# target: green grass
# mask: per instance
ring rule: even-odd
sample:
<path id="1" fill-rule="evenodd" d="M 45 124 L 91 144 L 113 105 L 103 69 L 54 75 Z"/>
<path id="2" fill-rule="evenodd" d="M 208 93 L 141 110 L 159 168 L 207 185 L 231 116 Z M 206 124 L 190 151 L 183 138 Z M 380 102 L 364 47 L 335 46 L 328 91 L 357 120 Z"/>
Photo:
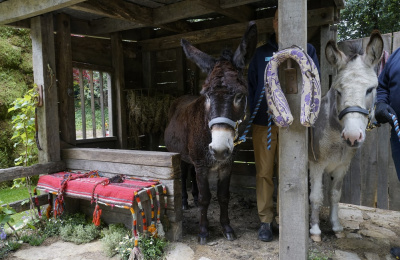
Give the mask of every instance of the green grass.
<path id="1" fill-rule="evenodd" d="M 76 107 L 75 112 L 75 120 L 76 130 L 82 130 L 82 113 L 81 109 Z M 92 118 L 91 107 L 87 107 L 85 108 L 86 122 L 86 129 L 92 129 Z M 102 129 L 101 124 L 101 110 L 98 108 L 95 109 L 96 127 L 98 129 Z M 108 108 L 104 108 L 104 109 L 105 122 L 108 123 L 109 122 L 108 113 Z"/>
<path id="2" fill-rule="evenodd" d="M 13 188 L 15 189 L 8 188 L 0 189 L 0 196 L 2 203 L 2 204 L 6 204 L 14 202 L 20 200 L 29 198 L 29 196 L 28 191 L 26 187 L 21 187 L 19 188 Z"/>
<path id="3" fill-rule="evenodd" d="M 18 188 L 13 188 L 15 189 L 8 188 L 0 189 L 0 195 L 1 205 L 8 204 L 17 201 L 25 199 L 28 199 L 29 197 L 28 189 L 25 187 L 22 187 Z M 22 222 L 23 218 L 26 214 L 25 212 L 21 212 L 16 214 L 15 213 L 12 217 L 14 220 L 14 222 L 10 224 L 15 225 Z M 40 192 L 38 190 L 38 196 Z M 32 191 L 33 193 L 33 189 L 32 187 Z"/>

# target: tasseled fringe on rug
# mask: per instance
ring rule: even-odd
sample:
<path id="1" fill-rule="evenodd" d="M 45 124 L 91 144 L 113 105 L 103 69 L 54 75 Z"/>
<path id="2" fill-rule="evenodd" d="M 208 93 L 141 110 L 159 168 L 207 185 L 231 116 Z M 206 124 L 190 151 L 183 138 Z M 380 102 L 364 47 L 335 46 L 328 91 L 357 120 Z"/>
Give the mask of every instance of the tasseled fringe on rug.
<path id="1" fill-rule="evenodd" d="M 144 259 L 143 255 L 140 250 L 138 246 L 138 241 L 139 239 L 137 229 L 137 219 L 136 214 L 133 208 L 131 207 L 130 209 L 132 216 L 133 219 L 132 232 L 135 239 L 134 242 L 134 248 L 133 248 L 129 257 L 129 260 L 142 260 Z"/>
<path id="2" fill-rule="evenodd" d="M 99 205 L 96 203 L 95 209 L 93 215 L 93 219 L 92 223 L 93 222 L 95 226 L 100 226 L 101 222 L 101 219 L 100 218 L 102 213 L 102 209 L 100 209 Z"/>
<path id="3" fill-rule="evenodd" d="M 157 232 L 157 236 L 160 238 L 164 238 L 165 236 L 165 234 L 162 223 L 161 222 L 157 222 L 156 226 Z"/>
<path id="4" fill-rule="evenodd" d="M 143 255 L 138 247 L 134 247 L 131 252 L 130 257 L 129 255 L 129 260 L 144 260 L 144 256 Z"/>
<path id="5" fill-rule="evenodd" d="M 48 193 L 48 206 L 46 210 L 46 215 L 47 219 L 50 219 L 51 218 L 52 206 L 51 193 Z"/>

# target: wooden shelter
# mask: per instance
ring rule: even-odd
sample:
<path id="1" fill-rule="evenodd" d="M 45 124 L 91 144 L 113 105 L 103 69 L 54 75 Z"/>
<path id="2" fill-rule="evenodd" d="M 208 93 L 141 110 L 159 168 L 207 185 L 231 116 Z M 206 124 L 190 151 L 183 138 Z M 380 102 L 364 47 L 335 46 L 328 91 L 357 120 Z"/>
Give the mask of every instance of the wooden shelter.
<path id="1" fill-rule="evenodd" d="M 101 0 L 0 0 L 0 25 L 31 29 L 34 75 L 34 82 L 43 88 L 43 106 L 38 107 L 38 135 L 41 148 L 39 155 L 41 164 L 29 169 L 12 168 L 0 171 L 0 180 L 56 171 L 67 166 L 78 168 L 90 167 L 88 162 L 84 165 L 76 163 L 87 159 L 91 162 L 102 161 L 107 172 L 116 173 L 116 168 L 109 167 L 103 162 L 126 164 L 126 157 L 121 161 L 118 155 L 107 154 L 103 149 L 98 153 L 94 150 L 79 152 L 79 148 L 97 148 L 128 149 L 128 131 L 127 92 L 138 90 L 149 93 L 151 89 L 175 96 L 188 93 L 197 94 L 204 77 L 194 65 L 187 61 L 180 46 L 180 39 L 185 38 L 206 52 L 216 54 L 224 47 L 236 47 L 249 21 L 253 20 L 257 23 L 260 43 L 265 42 L 273 31 L 272 22 L 278 0 L 115 0 L 111 1 Z M 336 38 L 336 30 L 334 24 L 338 21 L 340 8 L 344 8 L 344 0 L 279 0 L 280 10 L 280 42 L 285 48 L 294 43 L 304 47 L 307 41 L 315 46 L 320 57 L 321 79 L 324 94 L 328 89 L 334 72 L 328 64 L 323 53 L 327 41 Z M 306 259 L 308 235 L 307 186 L 307 177 L 304 158 L 300 158 L 303 166 L 299 175 L 291 174 L 289 184 L 284 178 L 281 193 L 286 193 L 280 205 L 294 203 L 299 207 L 280 213 L 285 216 L 281 230 L 280 259 Z M 80 80 L 84 71 L 89 71 L 89 78 L 93 81 L 93 71 L 99 74 L 100 88 L 108 88 L 107 97 L 100 95 L 101 100 L 108 99 L 108 123 L 104 121 L 104 112 L 102 108 L 102 135 L 98 137 L 94 125 L 92 138 L 77 138 L 75 110 L 74 68 L 78 70 Z M 156 154 L 146 154 L 146 160 L 171 168 L 172 174 L 168 175 L 174 190 L 178 190 L 179 165 L 174 154 L 160 153 L 162 159 L 172 163 L 163 163 L 156 159 Z M 243 164 L 235 167 L 238 178 L 247 179 L 249 175 L 254 176 L 254 165 Z M 293 153 L 306 154 L 306 129 L 294 126 L 295 132 L 300 131 L 303 144 L 293 148 Z M 238 161 L 248 161 L 249 152 L 243 152 L 238 155 Z M 173 193 L 177 205 L 181 193 Z M 287 154 L 283 147 L 280 152 L 284 158 Z M 180 218 L 178 206 L 176 207 L 176 219 Z M 283 140 L 292 138 L 291 134 L 284 135 Z M 293 211 L 303 207 L 300 215 Z M 144 165 L 140 160 L 135 160 L 136 165 Z M 291 103 L 300 96 L 294 94 Z M 283 166 L 280 171 L 292 171 Z M 89 89 L 93 96 L 93 83 Z M 300 217 L 304 225 L 297 223 Z M 297 188 L 289 188 L 293 183 Z M 290 235 L 286 231 L 296 231 Z M 241 147 L 249 146 L 250 141 Z M 93 97 L 90 105 L 94 106 Z M 300 199 L 300 203 L 292 198 Z"/>

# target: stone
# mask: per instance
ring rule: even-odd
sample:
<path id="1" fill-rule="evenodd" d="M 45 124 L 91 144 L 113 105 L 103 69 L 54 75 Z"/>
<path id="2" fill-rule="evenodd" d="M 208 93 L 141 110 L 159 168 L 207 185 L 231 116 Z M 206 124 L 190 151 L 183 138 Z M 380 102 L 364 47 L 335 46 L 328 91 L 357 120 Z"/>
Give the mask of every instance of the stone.
<path id="1" fill-rule="evenodd" d="M 167 250 L 166 255 L 166 260 L 194 260 L 194 251 L 188 246 L 182 243 L 178 242 L 175 242 L 171 243 Z"/>
<path id="2" fill-rule="evenodd" d="M 351 260 L 361 260 L 356 253 L 346 252 L 347 251 L 336 250 L 335 253 L 334 257 L 333 255 L 333 260 L 344 260 L 342 259 Z"/>

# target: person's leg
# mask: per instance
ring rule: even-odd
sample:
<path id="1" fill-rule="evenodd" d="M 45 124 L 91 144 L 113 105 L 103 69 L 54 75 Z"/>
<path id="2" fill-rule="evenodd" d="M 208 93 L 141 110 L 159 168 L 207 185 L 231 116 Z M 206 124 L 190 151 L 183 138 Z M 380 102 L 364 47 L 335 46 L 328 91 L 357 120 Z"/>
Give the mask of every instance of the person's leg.
<path id="1" fill-rule="evenodd" d="M 272 139 L 270 151 L 267 148 L 267 135 L 268 127 L 253 125 L 253 142 L 256 167 L 256 185 L 257 205 L 259 217 L 262 224 L 259 233 L 259 239 L 265 241 L 272 241 L 272 233 L 270 229 L 270 224 L 272 221 L 274 216 L 273 209 L 273 196 L 274 186 L 272 178 L 273 176 L 274 160 L 277 147 L 277 143 L 278 127 L 272 125 L 271 139 Z"/>
<path id="2" fill-rule="evenodd" d="M 391 140 L 390 138 L 391 144 L 391 148 L 392 156 L 396 170 L 399 181 L 400 181 L 400 143 L 399 138 L 393 128 L 392 127 L 391 134 Z"/>
<path id="3" fill-rule="evenodd" d="M 391 148 L 392 156 L 396 170 L 399 181 L 400 181 L 400 143 L 399 138 L 393 128 L 392 127 L 391 134 L 391 140 L 390 138 L 391 144 Z M 391 248 L 390 252 L 396 259 L 400 259 L 400 247 L 395 247 Z"/>

